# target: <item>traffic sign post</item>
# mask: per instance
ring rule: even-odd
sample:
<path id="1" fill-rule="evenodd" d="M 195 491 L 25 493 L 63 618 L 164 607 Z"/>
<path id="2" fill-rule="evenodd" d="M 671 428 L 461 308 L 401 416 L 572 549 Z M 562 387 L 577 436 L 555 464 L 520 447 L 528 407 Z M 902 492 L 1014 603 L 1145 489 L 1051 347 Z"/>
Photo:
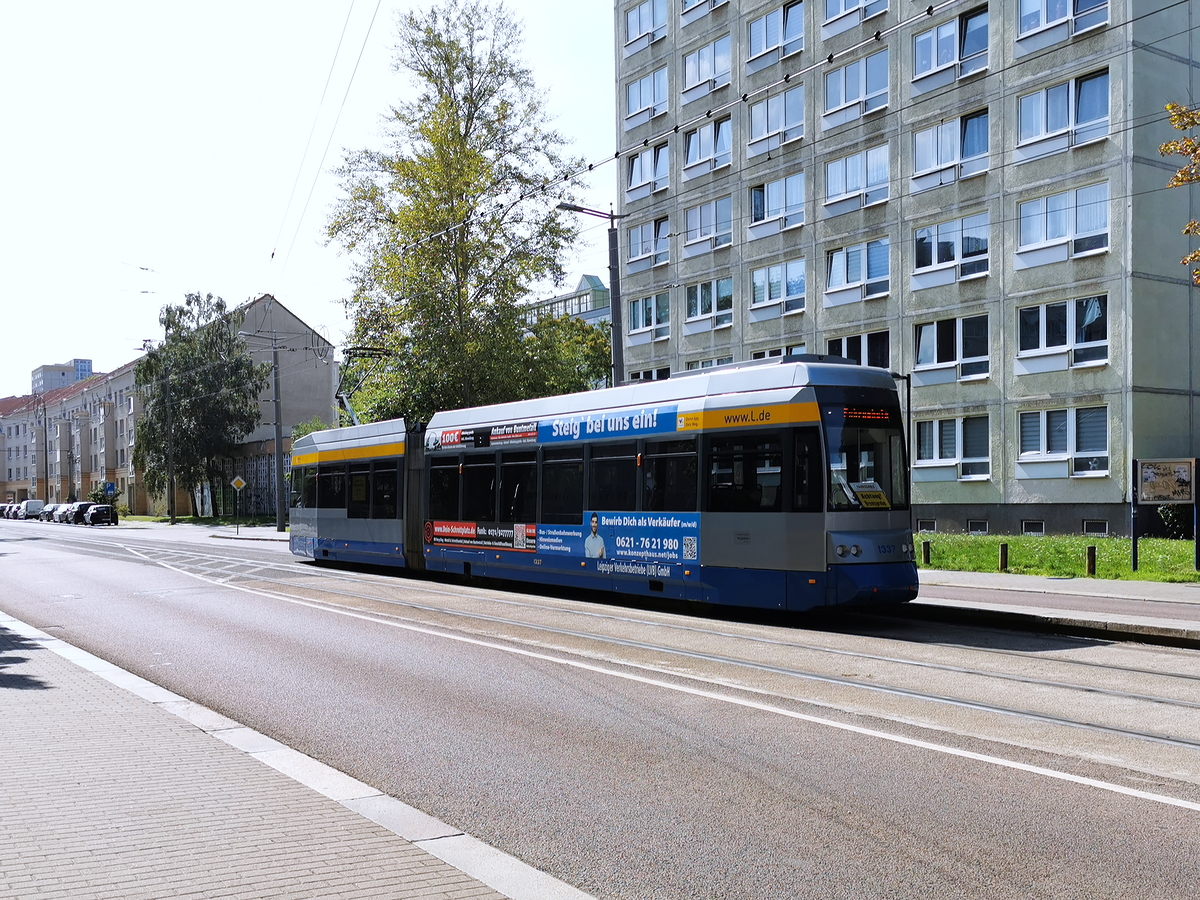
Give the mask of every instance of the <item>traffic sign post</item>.
<path id="1" fill-rule="evenodd" d="M 230 483 L 236 492 L 235 499 L 235 534 L 240 534 L 240 493 L 247 483 L 241 476 L 235 476 Z"/>

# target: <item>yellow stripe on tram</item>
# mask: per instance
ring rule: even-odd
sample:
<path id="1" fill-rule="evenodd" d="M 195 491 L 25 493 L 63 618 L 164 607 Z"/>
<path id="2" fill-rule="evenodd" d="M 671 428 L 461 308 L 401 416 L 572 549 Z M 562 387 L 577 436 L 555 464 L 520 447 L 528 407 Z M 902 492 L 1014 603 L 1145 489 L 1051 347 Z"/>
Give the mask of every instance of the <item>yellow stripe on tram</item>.
<path id="1" fill-rule="evenodd" d="M 319 451 L 292 457 L 292 466 L 302 466 L 323 463 L 348 461 L 396 456 L 403 456 L 405 452 L 405 442 L 392 443 L 359 447 Z"/>
<path id="2" fill-rule="evenodd" d="M 815 401 L 802 402 L 702 411 L 680 414 L 677 423 L 677 431 L 689 431 L 787 424 L 812 423 L 819 421 L 819 408 Z"/>

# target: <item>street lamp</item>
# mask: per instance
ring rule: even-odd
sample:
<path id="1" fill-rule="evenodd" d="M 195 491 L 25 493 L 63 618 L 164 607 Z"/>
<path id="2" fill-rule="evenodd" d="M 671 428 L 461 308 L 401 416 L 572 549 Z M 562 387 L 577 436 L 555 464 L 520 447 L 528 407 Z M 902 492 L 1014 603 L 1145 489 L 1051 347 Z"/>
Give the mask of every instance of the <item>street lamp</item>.
<path id="1" fill-rule="evenodd" d="M 618 386 L 624 379 L 622 308 L 619 268 L 619 241 L 616 220 L 624 218 L 627 214 L 618 214 L 585 208 L 571 203 L 564 202 L 557 205 L 558 209 L 592 216 L 609 220 L 608 238 L 609 260 L 611 319 L 612 329 L 612 370 L 613 386 Z"/>

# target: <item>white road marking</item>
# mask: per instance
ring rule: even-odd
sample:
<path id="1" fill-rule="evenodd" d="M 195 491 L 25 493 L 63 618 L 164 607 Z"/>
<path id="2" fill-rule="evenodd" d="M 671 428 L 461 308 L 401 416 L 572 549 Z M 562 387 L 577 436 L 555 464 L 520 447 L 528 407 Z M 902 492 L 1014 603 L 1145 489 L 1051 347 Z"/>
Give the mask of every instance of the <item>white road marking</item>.
<path id="1" fill-rule="evenodd" d="M 131 548 L 125 548 L 135 555 L 183 575 L 222 587 L 390 627 L 568 667 L 802 721 L 903 745 L 1037 775 L 1162 804 L 1200 812 L 1200 803 L 1140 790 L 1122 785 L 979 753 L 819 717 L 744 698 L 611 669 L 601 666 L 501 644 L 478 638 L 453 634 L 424 626 L 401 622 L 272 592 L 231 584 L 224 584 L 153 559 Z M 679 674 L 679 678 L 709 684 L 719 683 L 701 677 Z M 634 663 L 620 663 L 631 668 L 646 668 Z"/>

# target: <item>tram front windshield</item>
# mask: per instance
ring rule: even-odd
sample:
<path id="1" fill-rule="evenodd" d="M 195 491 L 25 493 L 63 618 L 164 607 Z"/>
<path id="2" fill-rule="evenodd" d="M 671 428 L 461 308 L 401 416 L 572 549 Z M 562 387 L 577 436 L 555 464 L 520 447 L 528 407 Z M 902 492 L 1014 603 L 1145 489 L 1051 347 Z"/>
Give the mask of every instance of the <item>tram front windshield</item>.
<path id="1" fill-rule="evenodd" d="M 869 405 L 858 403 L 822 404 L 822 416 L 829 463 L 829 507 L 831 511 L 906 509 L 908 505 L 905 444 L 898 406 L 890 405 Z"/>

